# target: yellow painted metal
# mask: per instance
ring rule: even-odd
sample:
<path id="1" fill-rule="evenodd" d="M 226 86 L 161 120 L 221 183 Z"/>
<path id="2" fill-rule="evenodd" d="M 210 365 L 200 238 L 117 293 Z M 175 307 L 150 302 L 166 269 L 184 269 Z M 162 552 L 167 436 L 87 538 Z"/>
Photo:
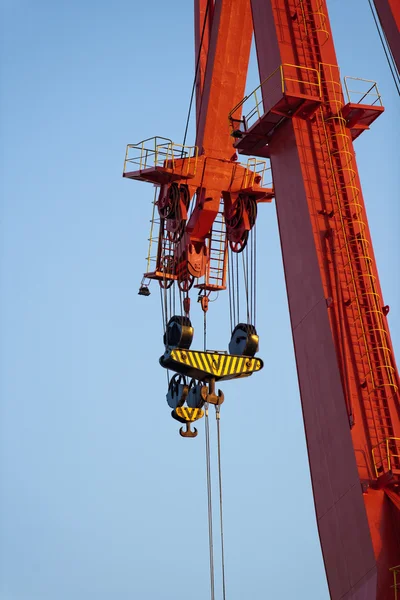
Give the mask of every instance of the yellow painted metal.
<path id="1" fill-rule="evenodd" d="M 194 351 L 176 349 L 171 351 L 171 358 L 178 363 L 195 369 L 201 371 L 206 375 L 217 378 L 236 377 L 243 375 L 249 375 L 261 369 L 263 365 L 261 359 L 242 356 L 229 355 L 222 353 Z"/>
<path id="2" fill-rule="evenodd" d="M 295 7 L 297 10 L 297 15 L 303 26 L 304 34 L 304 38 L 309 38 L 314 34 L 320 34 L 320 45 L 322 46 L 330 36 L 328 28 L 327 16 L 324 9 L 324 4 L 323 0 L 318 0 L 315 8 L 311 11 L 304 6 L 304 0 L 297 0 Z"/>
<path id="3" fill-rule="evenodd" d="M 378 89 L 377 83 L 375 81 L 355 77 L 345 76 L 344 79 L 344 84 L 348 101 L 349 103 L 373 105 L 383 106 L 381 96 Z M 352 86 L 356 85 L 359 89 L 350 89 L 349 82 Z"/>
<path id="4" fill-rule="evenodd" d="M 391 355 L 390 344 L 382 310 L 382 302 L 377 290 L 377 284 L 373 269 L 373 260 L 366 234 L 367 228 L 365 210 L 361 202 L 361 192 L 358 186 L 357 171 L 353 154 L 350 147 L 351 138 L 346 121 L 341 115 L 344 102 L 338 67 L 320 63 L 320 69 L 324 74 L 324 82 L 330 93 L 331 112 L 334 116 L 326 118 L 321 107 L 315 115 L 320 124 L 323 132 L 321 143 L 326 160 L 328 180 L 337 206 L 335 210 L 339 224 L 338 235 L 339 244 L 336 252 L 342 263 L 341 269 L 344 279 L 343 293 L 349 297 L 349 309 L 353 314 L 353 320 L 357 333 L 357 342 L 368 396 L 370 419 L 373 424 L 374 437 L 377 442 L 382 442 L 382 437 L 386 438 L 376 413 L 376 399 L 383 387 L 389 387 L 393 393 L 397 392 L 395 365 Z M 362 306 L 368 301 L 372 326 L 366 327 Z M 351 216 L 355 233 L 352 238 L 347 232 L 347 216 L 350 212 Z M 378 380 L 377 373 L 385 374 L 386 384 Z M 328 125 L 334 125 L 335 134 L 328 134 Z M 355 268 L 355 260 L 362 269 L 362 273 L 358 274 Z M 377 443 L 375 447 L 382 451 L 381 443 Z M 363 287 L 365 292 L 360 292 L 360 283 Z"/>
<path id="5" fill-rule="evenodd" d="M 209 258 L 205 278 L 205 289 L 226 289 L 226 275 L 228 248 L 227 244 L 226 229 L 223 205 L 223 198 L 221 198 L 219 212 L 213 223 L 208 243 Z"/>
<path id="6" fill-rule="evenodd" d="M 280 86 L 282 94 L 291 94 L 295 97 L 298 93 L 305 94 L 299 89 L 306 89 L 308 95 L 318 100 L 321 96 L 321 88 L 320 71 L 316 69 L 294 64 L 284 63 L 276 69 L 256 88 L 239 102 L 232 110 L 229 114 L 229 120 L 232 133 L 235 131 L 238 123 L 243 123 L 246 131 L 257 120 L 261 118 L 265 112 L 264 108 L 262 95 L 266 90 L 272 79 L 278 79 L 273 84 L 273 90 Z M 251 107 L 250 111 L 245 113 L 245 106 Z"/>
<path id="7" fill-rule="evenodd" d="M 204 415 L 204 410 L 197 408 L 190 408 L 185 406 L 175 408 L 175 412 L 180 418 L 185 419 L 186 422 L 193 422 L 203 417 Z"/>
<path id="8" fill-rule="evenodd" d="M 394 600 L 400 600 L 400 565 L 395 566 L 389 569 L 393 574 L 394 582 L 393 586 L 392 586 L 394 590 Z"/>
<path id="9" fill-rule="evenodd" d="M 247 161 L 247 163 L 242 165 L 245 167 L 244 188 L 250 188 L 254 186 L 256 182 L 256 178 L 260 178 L 257 184 L 262 188 L 268 187 L 272 187 L 272 173 L 270 164 L 268 163 L 269 166 L 267 166 L 267 161 L 265 160 L 253 157 L 250 157 Z"/>
<path id="10" fill-rule="evenodd" d="M 152 207 L 152 214 L 150 222 L 150 231 L 148 240 L 149 244 L 146 264 L 147 262 L 146 273 L 150 272 L 152 269 L 152 264 L 156 264 L 157 255 L 152 253 L 153 244 L 158 244 L 159 234 L 158 236 L 159 231 L 155 236 L 155 227 L 159 226 L 160 222 L 159 218 L 156 218 L 156 205 L 158 193 L 158 189 L 159 188 L 155 187 L 153 200 Z"/>
<path id="11" fill-rule="evenodd" d="M 393 466 L 393 459 L 400 459 L 400 438 L 396 437 L 389 437 L 376 445 L 372 450 L 372 457 L 376 478 L 388 471 L 391 471 Z"/>
<path id="12" fill-rule="evenodd" d="M 126 150 L 124 165 L 124 173 L 132 171 L 140 171 L 152 168 L 163 168 L 167 169 L 172 173 L 177 172 L 183 177 L 194 176 L 196 172 L 198 156 L 198 147 L 178 144 L 167 138 L 158 136 L 141 141 L 136 144 L 128 144 Z"/>

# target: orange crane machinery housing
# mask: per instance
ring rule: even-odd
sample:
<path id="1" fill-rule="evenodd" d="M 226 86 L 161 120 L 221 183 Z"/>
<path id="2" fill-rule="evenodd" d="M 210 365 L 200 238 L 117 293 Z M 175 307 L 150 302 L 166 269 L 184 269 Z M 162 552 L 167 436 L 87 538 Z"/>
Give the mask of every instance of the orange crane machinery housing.
<path id="1" fill-rule="evenodd" d="M 376 83 L 365 81 L 365 90 L 353 97 L 354 81 L 348 77 L 341 83 L 325 0 L 195 0 L 196 98 L 196 139 L 193 147 L 175 145 L 168 139 L 156 138 L 128 146 L 123 177 L 155 183 L 159 192 L 153 204 L 153 229 L 150 237 L 158 250 L 143 279 L 140 293 L 148 296 L 150 280 L 159 280 L 165 324 L 165 352 L 159 362 L 176 373 L 170 382 L 167 398 L 173 417 L 187 425 L 180 433 L 189 438 L 197 434 L 189 424 L 202 416 L 204 403 L 221 404 L 224 395 L 215 392 L 216 380 L 247 376 L 263 368 L 262 361 L 256 357 L 258 338 L 255 326 L 255 227 L 258 205 L 275 197 L 318 530 L 331 599 L 336 600 L 393 600 L 400 578 L 400 504 L 400 419 L 399 382 L 387 320 L 388 306 L 384 305 L 352 142 L 384 111 Z M 229 287 L 232 337 L 228 353 L 190 350 L 194 331 L 190 319 L 190 289 L 197 288 L 203 310 L 207 311 L 210 294 Z M 398 59 L 400 4 L 394 0 L 376 0 L 376 7 L 394 57 Z M 261 84 L 250 94 L 244 95 L 253 30 Z M 246 322 L 240 322 L 237 306 L 239 289 L 237 275 L 240 254 L 246 289 Z M 264 182 L 267 160 L 271 160 L 273 187 Z M 250 157 L 245 165 L 239 162 L 238 154 Z"/>

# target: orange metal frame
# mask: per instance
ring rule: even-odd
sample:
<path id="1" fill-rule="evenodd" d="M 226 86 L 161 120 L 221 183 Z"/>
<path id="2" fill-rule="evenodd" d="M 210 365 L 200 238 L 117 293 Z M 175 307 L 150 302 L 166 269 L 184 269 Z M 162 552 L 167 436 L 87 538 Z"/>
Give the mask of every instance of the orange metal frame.
<path id="1" fill-rule="evenodd" d="M 188 169 L 188 157 L 169 159 L 161 167 L 125 172 L 125 176 L 159 183 L 161 203 L 172 181 L 183 181 L 197 201 L 175 252 L 195 270 L 187 249 L 205 247 L 217 215 L 221 213 L 221 195 L 226 203 L 233 203 L 250 180 L 252 193 L 259 199 L 270 199 L 275 195 L 297 367 L 318 528 L 331 598 L 335 600 L 393 600 L 393 577 L 390 568 L 400 563 L 400 414 L 399 381 L 375 259 L 352 141 L 384 111 L 380 103 L 345 102 L 325 0 L 195 0 L 195 46 L 199 65 L 196 92 L 196 169 Z M 255 112 L 242 116 L 245 87 L 253 28 L 255 36 L 260 80 Z M 237 162 L 237 153 L 270 158 L 275 190 L 266 189 Z M 374 0 L 379 9 L 397 20 L 400 12 L 398 0 Z M 207 274 L 208 254 L 196 273 Z"/>

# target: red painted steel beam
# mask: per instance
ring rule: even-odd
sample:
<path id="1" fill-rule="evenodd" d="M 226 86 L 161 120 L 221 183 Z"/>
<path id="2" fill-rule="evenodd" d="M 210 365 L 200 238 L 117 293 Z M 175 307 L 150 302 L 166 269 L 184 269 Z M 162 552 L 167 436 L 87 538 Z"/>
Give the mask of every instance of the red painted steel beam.
<path id="1" fill-rule="evenodd" d="M 384 32 L 398 70 L 400 73 L 400 4 L 399 0 L 374 0 L 375 7 L 383 30 Z"/>
<path id="2" fill-rule="evenodd" d="M 298 112 L 280 124 L 267 142 L 272 168 L 285 274 L 317 521 L 331 599 L 390 600 L 392 592 L 389 568 L 400 562 L 398 509 L 383 489 L 369 489 L 363 498 L 361 483 L 377 485 L 371 453 L 373 446 L 389 436 L 400 436 L 398 380 L 382 298 L 350 132 L 339 112 L 344 104 L 325 0 L 251 0 L 260 78 L 263 82 L 282 65 L 299 65 L 291 79 L 298 79 L 298 93 L 304 92 L 304 68 L 321 71 L 321 106 L 311 118 Z M 282 93 L 278 85 L 265 83 L 262 88 L 264 107 L 274 109 L 274 104 Z"/>
<path id="3" fill-rule="evenodd" d="M 197 123 L 197 134 L 196 143 L 201 153 L 220 159 L 231 159 L 233 152 L 231 139 L 229 135 L 228 115 L 232 107 L 241 100 L 244 95 L 250 51 L 252 32 L 252 25 L 250 5 L 250 0 L 216 0 L 213 15 L 202 97 Z"/>
<path id="4" fill-rule="evenodd" d="M 195 44 L 195 67 L 198 67 L 196 82 L 196 123 L 198 120 L 204 84 L 204 80 L 208 53 L 211 28 L 213 19 L 214 7 L 214 0 L 195 0 L 194 7 L 194 22 Z"/>

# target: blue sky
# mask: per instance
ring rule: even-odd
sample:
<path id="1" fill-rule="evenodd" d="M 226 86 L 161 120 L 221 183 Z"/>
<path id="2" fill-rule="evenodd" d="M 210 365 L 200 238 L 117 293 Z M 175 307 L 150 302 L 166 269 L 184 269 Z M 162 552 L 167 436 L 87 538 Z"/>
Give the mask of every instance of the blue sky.
<path id="1" fill-rule="evenodd" d="M 166 375 L 157 363 L 162 350 L 159 296 L 138 297 L 137 290 L 145 264 L 147 231 L 153 187 L 121 179 L 125 145 L 157 134 L 182 141 L 194 69 L 192 2 L 156 0 L 150 3 L 3 0 L 1 4 L 1 186 L 0 281 L 1 287 L 0 404 L 0 596 L 1 600 L 117 600 L 203 599 L 208 596 L 208 547 L 203 430 L 195 442 L 180 439 L 165 402 Z M 265 369 L 248 380 L 223 384 L 226 400 L 222 412 L 227 587 L 230 600 L 265 598 L 323 600 L 328 597 L 314 515 L 274 204 L 261 206 L 259 219 L 258 326 Z M 344 13 L 342 0 L 330 0 L 329 5 L 341 73 L 378 81 L 387 112 L 355 144 L 385 301 L 391 308 L 389 319 L 395 348 L 400 351 L 399 239 L 398 235 L 400 182 L 398 165 L 399 103 L 366 0 L 348 2 Z M 221 297 L 209 310 L 209 346 L 225 348 L 230 337 L 226 298 Z M 257 85 L 254 63 L 248 81 Z M 220 572 L 217 566 L 217 587 L 220 591 Z"/>

